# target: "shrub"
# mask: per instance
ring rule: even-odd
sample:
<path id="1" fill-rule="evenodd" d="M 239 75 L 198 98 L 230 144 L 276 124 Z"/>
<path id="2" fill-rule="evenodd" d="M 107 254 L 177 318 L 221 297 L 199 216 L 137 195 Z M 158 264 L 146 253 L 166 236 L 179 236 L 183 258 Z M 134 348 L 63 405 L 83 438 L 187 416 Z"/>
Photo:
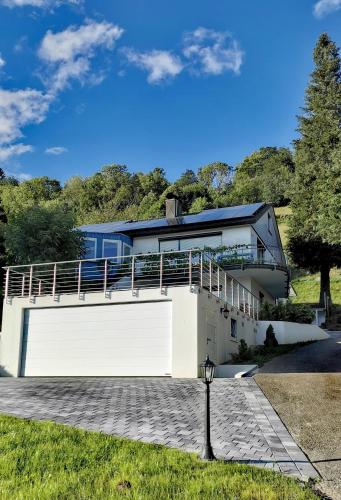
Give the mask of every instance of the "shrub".
<path id="1" fill-rule="evenodd" d="M 267 303 L 263 304 L 259 314 L 259 320 L 280 321 L 288 321 L 300 323 L 309 324 L 314 320 L 314 314 L 312 310 L 308 305 L 304 304 L 294 304 L 288 300 L 286 303 L 279 303 L 278 305 L 274 305 Z"/>
<path id="2" fill-rule="evenodd" d="M 266 338 L 264 342 L 264 345 L 269 348 L 276 347 L 278 346 L 278 342 L 276 338 L 272 324 L 269 324 L 269 325 L 266 331 Z"/>
<path id="3" fill-rule="evenodd" d="M 231 355 L 233 362 L 242 362 L 251 360 L 253 356 L 253 353 L 251 347 L 248 347 L 247 342 L 243 339 L 241 339 L 238 348 L 238 353 L 235 353 Z"/>

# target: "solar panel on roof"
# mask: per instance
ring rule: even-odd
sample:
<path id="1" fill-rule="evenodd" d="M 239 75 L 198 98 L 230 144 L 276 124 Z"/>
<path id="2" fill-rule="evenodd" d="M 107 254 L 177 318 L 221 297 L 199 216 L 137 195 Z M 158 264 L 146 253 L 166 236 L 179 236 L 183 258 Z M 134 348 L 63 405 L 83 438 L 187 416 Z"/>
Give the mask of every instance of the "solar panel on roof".
<path id="1" fill-rule="evenodd" d="M 181 225 L 183 225 L 221 220 L 235 219 L 235 218 L 252 216 L 265 203 L 254 203 L 254 204 L 206 210 L 199 213 L 200 214 L 186 215 L 181 217 Z M 87 232 L 98 232 L 102 233 L 121 232 L 133 231 L 143 229 L 165 227 L 169 226 L 169 221 L 165 218 L 159 219 L 136 221 L 120 221 L 97 224 L 84 225 L 79 227 L 79 230 Z"/>

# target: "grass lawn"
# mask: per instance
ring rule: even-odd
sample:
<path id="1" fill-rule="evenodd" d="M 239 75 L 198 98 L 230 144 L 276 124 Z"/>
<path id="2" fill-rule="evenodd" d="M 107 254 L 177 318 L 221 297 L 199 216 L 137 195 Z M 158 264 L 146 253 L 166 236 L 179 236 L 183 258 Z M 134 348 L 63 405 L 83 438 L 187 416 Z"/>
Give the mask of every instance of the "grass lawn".
<path id="1" fill-rule="evenodd" d="M 312 274 L 298 277 L 291 282 L 293 286 L 297 295 L 296 297 L 293 297 L 293 302 L 300 303 L 311 303 L 313 304 L 318 303 L 319 299 L 320 278 L 319 274 Z M 330 274 L 331 280 L 331 292 L 333 303 L 341 305 L 341 269 L 332 269 Z"/>
<path id="2" fill-rule="evenodd" d="M 165 500 L 170 499 L 192 499 L 275 500 L 317 499 L 315 495 L 308 487 L 277 473 L 237 464 L 226 464 L 222 462 L 205 463 L 192 454 L 170 449 L 157 445 L 150 445 L 113 437 L 98 433 L 84 431 L 61 425 L 48 422 L 34 422 L 12 417 L 0 416 L 0 496 L 2 500 L 59 499 L 109 499 L 124 498 Z"/>

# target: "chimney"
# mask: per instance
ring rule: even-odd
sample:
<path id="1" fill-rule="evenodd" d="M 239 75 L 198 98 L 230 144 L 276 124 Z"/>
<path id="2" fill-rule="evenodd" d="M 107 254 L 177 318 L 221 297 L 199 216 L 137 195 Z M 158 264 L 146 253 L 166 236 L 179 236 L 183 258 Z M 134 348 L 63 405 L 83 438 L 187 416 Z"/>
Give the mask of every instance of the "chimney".
<path id="1" fill-rule="evenodd" d="M 174 221 L 174 219 L 176 219 L 181 216 L 182 212 L 182 208 L 180 200 L 173 194 L 169 194 L 166 199 L 166 218 L 170 221 Z"/>

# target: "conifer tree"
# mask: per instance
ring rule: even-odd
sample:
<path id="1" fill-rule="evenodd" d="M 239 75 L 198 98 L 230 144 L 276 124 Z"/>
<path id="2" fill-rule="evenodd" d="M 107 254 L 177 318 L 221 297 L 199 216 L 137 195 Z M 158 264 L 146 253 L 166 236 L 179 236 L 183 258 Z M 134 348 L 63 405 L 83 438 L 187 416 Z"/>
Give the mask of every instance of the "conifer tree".
<path id="1" fill-rule="evenodd" d="M 321 274 L 320 303 L 323 304 L 325 295 L 330 298 L 330 267 L 341 265 L 341 249 L 340 245 L 324 225 L 326 218 L 324 210 L 327 205 L 331 217 L 331 210 L 337 210 L 337 202 L 332 198 L 333 194 L 327 186 L 337 181 L 333 179 L 335 168 L 335 157 L 341 146 L 341 135 L 340 131 L 341 115 L 341 89 L 340 58 L 338 50 L 334 43 L 325 32 L 320 36 L 314 51 L 314 61 L 315 67 L 306 91 L 304 113 L 297 118 L 299 123 L 298 130 L 300 136 L 295 142 L 295 159 L 296 167 L 291 196 L 291 206 L 293 214 L 290 221 L 288 250 L 294 262 L 298 265 L 312 271 L 319 270 Z"/>

